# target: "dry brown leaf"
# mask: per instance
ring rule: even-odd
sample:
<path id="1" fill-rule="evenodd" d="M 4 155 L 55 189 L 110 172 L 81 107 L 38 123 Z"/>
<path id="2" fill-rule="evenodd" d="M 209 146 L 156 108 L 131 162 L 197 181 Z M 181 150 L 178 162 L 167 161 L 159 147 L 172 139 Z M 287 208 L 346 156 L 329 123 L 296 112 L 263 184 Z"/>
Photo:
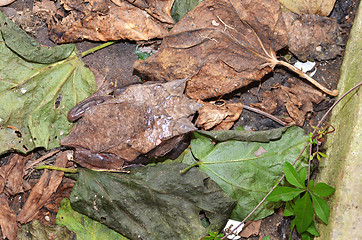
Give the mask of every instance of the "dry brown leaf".
<path id="1" fill-rule="evenodd" d="M 18 154 L 14 154 L 9 161 L 9 163 L 5 165 L 0 167 L 0 193 L 4 192 L 5 194 L 10 195 L 14 195 L 28 189 L 28 185 L 24 183 L 23 177 L 24 175 L 24 170 L 26 162 L 30 159 L 31 155 L 27 156 L 23 156 Z"/>
<path id="2" fill-rule="evenodd" d="M 131 85 L 123 92 L 115 98 L 107 98 L 107 100 L 85 111 L 84 115 L 76 124 L 69 135 L 62 140 L 61 145 L 76 147 L 75 157 L 75 161 L 85 167 L 101 169 L 118 169 L 122 168 L 124 161 L 131 162 L 141 154 L 145 154 L 157 147 L 165 147 L 166 149 L 158 152 L 163 153 L 171 150 L 174 144 L 165 144 L 164 141 L 174 141 L 175 137 L 192 131 L 196 129 L 188 117 L 196 112 L 201 106 L 183 94 L 185 88 L 186 80 L 182 79 L 162 84 L 160 83 Z M 82 103 L 79 108 L 83 108 Z M 89 105 L 89 101 L 85 105 Z"/>
<path id="3" fill-rule="evenodd" d="M 9 207 L 7 197 L 1 194 L 0 197 L 0 225 L 2 233 L 4 239 L 7 238 L 10 240 L 16 240 L 17 238 L 17 233 L 18 229 L 16 221 L 16 215 L 14 211 Z"/>
<path id="4" fill-rule="evenodd" d="M 127 1 L 123 0 L 114 1 L 117 5 L 109 0 L 90 0 L 86 1 L 78 0 L 63 0 L 63 8 L 70 13 L 67 16 L 60 20 L 52 22 L 50 29 L 51 38 L 58 43 L 72 42 L 84 39 L 99 41 L 104 41 L 126 39 L 138 41 L 143 40 L 148 40 L 154 38 L 161 38 L 168 33 L 168 28 L 172 26 L 173 21 L 170 15 L 170 9 L 174 0 L 156 1 L 130 1 L 132 4 Z"/>
<path id="5" fill-rule="evenodd" d="M 198 117 L 196 121 L 196 126 L 204 130 L 210 130 L 208 129 L 218 130 L 229 130 L 233 125 L 235 121 L 239 119 L 242 111 L 242 103 L 226 103 L 219 105 L 216 103 L 222 101 L 212 102 L 204 102 L 200 100 L 197 102 L 204 105 L 198 110 Z"/>
<path id="6" fill-rule="evenodd" d="M 343 41 L 340 35 L 340 29 L 337 23 L 336 19 L 314 15 L 304 15 L 300 16 L 291 12 L 283 12 L 283 16 L 288 34 L 289 50 L 299 59 L 303 61 L 310 60 L 327 60 L 332 59 L 341 54 L 342 49 L 341 45 Z"/>
<path id="7" fill-rule="evenodd" d="M 259 234 L 262 221 L 263 220 L 260 220 L 256 221 L 251 221 L 247 222 L 245 226 L 242 231 L 237 235 L 240 236 L 244 238 L 248 238 L 254 235 L 258 235 Z"/>
<path id="8" fill-rule="evenodd" d="M 60 171 L 50 171 L 46 169 L 37 183 L 33 188 L 29 196 L 22 209 L 18 215 L 16 219 L 19 222 L 23 224 L 28 222 L 32 220 L 49 199 L 54 192 L 56 191 L 62 180 L 64 172 Z M 67 151 L 63 152 L 60 152 L 57 156 L 54 166 L 61 167 L 65 168 L 68 161 L 67 153 L 68 154 L 72 151 Z"/>
<path id="9" fill-rule="evenodd" d="M 194 99 L 204 99 L 223 95 L 248 84 L 253 81 L 259 80 L 275 66 L 275 55 L 274 50 L 278 50 L 287 44 L 287 38 L 278 0 L 239 1 L 235 0 L 206 0 L 201 3 L 176 24 L 168 36 L 164 38 L 159 51 L 146 60 L 136 62 L 134 66 L 136 72 L 146 79 L 171 81 L 177 79 L 188 77 L 190 78 L 186 88 L 186 94 Z"/>
<path id="10" fill-rule="evenodd" d="M 285 106 L 289 115 L 293 120 L 293 121 L 284 120 L 290 123 L 298 125 L 299 126 L 303 126 L 305 118 L 306 112 L 313 112 L 313 103 L 318 104 L 325 99 L 325 95 L 319 91 L 313 88 L 308 85 L 301 83 L 290 78 L 288 81 L 291 87 L 282 86 L 278 86 L 271 91 L 266 91 L 262 94 L 262 98 L 263 98 L 261 103 L 253 104 L 251 105 L 262 110 L 272 115 L 276 109 Z"/>
<path id="11" fill-rule="evenodd" d="M 336 0 L 279 0 L 279 1 L 283 6 L 291 11 L 296 13 L 300 15 L 305 14 L 316 14 L 322 16 L 328 16 L 332 10 L 334 6 Z"/>

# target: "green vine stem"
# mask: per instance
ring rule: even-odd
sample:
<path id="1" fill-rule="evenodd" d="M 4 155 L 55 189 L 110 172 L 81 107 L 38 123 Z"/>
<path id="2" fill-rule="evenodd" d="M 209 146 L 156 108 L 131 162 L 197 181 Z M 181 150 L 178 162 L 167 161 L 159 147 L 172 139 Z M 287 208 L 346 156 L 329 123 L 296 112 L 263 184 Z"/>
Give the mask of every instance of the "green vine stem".
<path id="1" fill-rule="evenodd" d="M 95 47 L 85 51 L 81 53 L 81 57 L 83 57 L 93 53 L 97 51 L 113 44 L 117 42 L 118 41 L 111 41 L 104 43 Z"/>
<path id="2" fill-rule="evenodd" d="M 39 170 L 42 169 L 46 169 L 53 170 L 62 171 L 68 173 L 76 173 L 79 171 L 76 169 L 72 169 L 59 167 L 47 165 L 40 165 L 42 166 L 38 166 L 35 168 Z"/>

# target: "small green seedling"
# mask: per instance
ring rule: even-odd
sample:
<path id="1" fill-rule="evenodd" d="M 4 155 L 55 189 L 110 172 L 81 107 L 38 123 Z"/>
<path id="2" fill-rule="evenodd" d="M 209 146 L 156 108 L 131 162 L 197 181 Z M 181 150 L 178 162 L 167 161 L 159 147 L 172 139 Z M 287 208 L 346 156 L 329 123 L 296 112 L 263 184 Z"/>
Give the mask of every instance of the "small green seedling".
<path id="1" fill-rule="evenodd" d="M 222 239 L 223 236 L 224 238 L 224 234 L 217 232 L 213 232 L 209 231 L 209 236 L 204 236 L 206 237 L 201 238 L 201 240 L 218 240 Z"/>
<path id="2" fill-rule="evenodd" d="M 307 178 L 307 172 L 304 167 L 298 174 L 294 167 L 290 163 L 286 162 L 284 166 L 284 171 L 286 179 L 293 187 L 289 187 L 285 186 L 276 188 L 268 197 L 267 200 L 273 202 L 282 201 L 286 202 L 284 216 L 295 216 L 291 224 L 291 233 L 289 239 L 291 239 L 292 232 L 295 226 L 298 233 L 301 234 L 302 239 L 312 239 L 316 236 L 320 236 L 316 228 L 313 220 L 314 214 L 325 223 L 328 224 L 329 212 L 329 207 L 327 203 L 322 197 L 327 197 L 333 194 L 335 190 L 334 188 L 324 183 L 319 183 L 315 184 L 313 180 L 310 180 L 308 186 L 305 186 L 305 181 Z"/>

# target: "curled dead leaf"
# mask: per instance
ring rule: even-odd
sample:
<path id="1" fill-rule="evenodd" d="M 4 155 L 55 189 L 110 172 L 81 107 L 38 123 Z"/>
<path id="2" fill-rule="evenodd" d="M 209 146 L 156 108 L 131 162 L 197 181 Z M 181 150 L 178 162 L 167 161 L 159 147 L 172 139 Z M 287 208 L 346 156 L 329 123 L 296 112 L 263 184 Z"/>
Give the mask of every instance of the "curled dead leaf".
<path id="1" fill-rule="evenodd" d="M 188 118 L 190 115 L 194 114 L 201 105 L 188 98 L 183 94 L 185 87 L 186 79 L 161 84 L 161 83 L 131 85 L 123 92 L 118 96 L 114 98 L 109 98 L 105 101 L 92 107 L 84 113 L 84 116 L 78 121 L 70 134 L 62 140 L 61 144 L 64 145 L 74 147 L 83 155 L 75 153 L 75 161 L 86 167 L 101 169 L 120 169 L 123 165 L 124 161 L 131 162 L 141 154 L 145 154 L 157 147 L 163 147 L 168 149 L 155 151 L 162 154 L 171 150 L 175 144 L 165 144 L 164 142 L 169 140 L 174 141 L 177 136 L 185 134 L 196 129 Z M 82 155 L 89 156 L 83 159 L 80 159 Z M 89 105 L 89 100 L 85 103 Z"/>
<path id="2" fill-rule="evenodd" d="M 229 130 L 233 125 L 236 120 L 240 117 L 242 110 L 242 103 L 225 103 L 221 105 L 218 105 L 217 102 L 204 102 L 200 100 L 197 102 L 204 105 L 198 110 L 198 117 L 196 121 L 196 126 L 204 130 L 210 130 L 208 129 L 218 130 Z M 220 102 L 222 101 L 217 101 Z"/>
<path id="3" fill-rule="evenodd" d="M 314 15 L 302 15 L 300 16 L 291 12 L 283 12 L 283 16 L 288 34 L 289 50 L 299 59 L 303 61 L 310 60 L 327 60 L 332 59 L 341 54 L 342 49 L 341 45 L 342 43 L 342 39 L 340 35 L 340 29 L 337 23 L 336 19 Z"/>
<path id="4" fill-rule="evenodd" d="M 60 20 L 52 22 L 50 29 L 51 38 L 58 43 L 72 42 L 84 39 L 99 41 L 104 41 L 124 39 L 135 40 L 133 41 L 148 40 L 154 38 L 161 38 L 168 33 L 168 28 L 172 26 L 173 21 L 170 15 L 170 10 L 173 0 L 159 1 L 131 1 L 119 0 L 115 1 L 105 0 L 90 0 L 85 2 L 80 0 L 62 0 L 64 9 L 70 13 L 67 16 Z"/>
<path id="5" fill-rule="evenodd" d="M 165 37 L 159 51 L 144 61 L 137 61 L 134 66 L 136 72 L 146 79 L 171 81 L 177 79 L 189 77 L 186 89 L 186 94 L 193 99 L 204 99 L 223 95 L 259 79 L 272 70 L 276 63 L 274 50 L 278 50 L 287 44 L 287 38 L 278 0 L 261 1 L 207 0 L 201 3 L 176 24 L 167 37 Z"/>

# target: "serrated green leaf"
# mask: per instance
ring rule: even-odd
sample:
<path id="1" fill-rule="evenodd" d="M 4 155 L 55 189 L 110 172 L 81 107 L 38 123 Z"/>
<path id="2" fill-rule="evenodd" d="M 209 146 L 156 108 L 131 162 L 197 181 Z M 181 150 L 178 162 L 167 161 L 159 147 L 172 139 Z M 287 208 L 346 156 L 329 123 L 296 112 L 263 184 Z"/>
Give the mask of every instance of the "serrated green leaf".
<path id="1" fill-rule="evenodd" d="M 32 38 L 28 35 L 13 22 L 7 18 L 5 14 L 0 11 L 0 31 L 7 47 L 9 48 L 27 61 L 37 63 L 45 63 L 47 64 L 56 62 L 64 59 L 68 57 L 74 51 L 75 45 L 71 44 L 58 45 L 53 47 L 49 47 L 41 46 L 36 40 Z"/>
<path id="2" fill-rule="evenodd" d="M 311 191 L 316 194 L 322 197 L 327 197 L 331 195 L 335 192 L 335 188 L 332 187 L 327 184 L 323 183 L 317 183 L 315 187 L 310 188 Z"/>
<path id="3" fill-rule="evenodd" d="M 268 137 L 270 142 L 251 142 L 230 140 L 223 142 L 219 142 L 205 158 L 199 159 L 200 163 L 199 168 L 210 176 L 229 196 L 239 202 L 232 215 L 232 219 L 243 219 L 265 196 L 281 176 L 283 170 L 284 162 L 293 162 L 303 148 L 308 137 L 304 133 L 303 129 L 296 127 L 289 127 L 282 136 L 281 134 L 285 129 L 277 131 L 263 131 L 267 135 L 263 137 L 259 132 L 254 133 L 257 137 L 248 132 L 250 139 L 257 139 L 265 141 Z M 251 218 L 258 219 L 266 217 L 274 212 L 274 208 L 280 206 L 280 204 L 267 201 Z M 239 131 L 230 131 L 230 136 L 228 136 L 228 131 L 223 131 L 222 136 L 218 135 L 221 131 L 210 131 L 205 134 L 218 138 L 227 139 L 235 137 L 239 133 L 244 133 Z M 258 157 L 253 153 L 261 147 L 267 151 Z M 278 134 L 280 139 L 270 141 L 270 138 L 275 139 Z M 203 131 L 197 131 L 204 135 Z M 306 157 L 305 153 L 302 158 Z"/>
<path id="4" fill-rule="evenodd" d="M 307 170 L 306 168 L 302 168 L 299 172 L 299 179 L 300 183 L 304 184 L 306 179 L 307 179 Z"/>
<path id="5" fill-rule="evenodd" d="M 283 201 L 290 201 L 292 200 L 298 195 L 305 191 L 306 190 L 296 188 L 288 187 L 277 187 L 267 198 L 267 200 L 272 202 Z"/>
<path id="6" fill-rule="evenodd" d="M 311 193 L 311 198 L 312 196 L 314 210 L 316 214 L 324 223 L 328 224 L 329 212 L 329 207 L 327 203 L 327 202 L 317 195 L 312 192 Z"/>
<path id="7" fill-rule="evenodd" d="M 307 191 L 305 195 L 295 202 L 294 209 L 293 208 L 295 215 L 296 226 L 298 233 L 302 233 L 306 231 L 310 225 L 313 220 L 313 208 L 311 199 Z"/>
<path id="8" fill-rule="evenodd" d="M 202 159 L 206 157 L 214 148 L 214 144 L 213 144 L 211 139 L 200 134 L 196 132 L 194 132 L 193 135 L 193 137 L 191 141 L 191 149 L 192 153 L 196 159 Z"/>
<path id="9" fill-rule="evenodd" d="M 211 231 L 218 231 L 223 228 L 236 202 L 226 195 L 215 182 L 210 179 L 206 174 L 195 168 L 181 175 L 179 171 L 188 166 L 184 164 L 158 164 L 160 165 L 131 168 L 129 174 L 98 172 L 87 170 L 80 170 L 79 177 L 70 197 L 72 208 L 77 211 L 101 222 L 131 239 L 198 239 Z M 210 222 L 209 228 L 204 228 L 201 223 L 199 214 L 202 210 Z"/>
<path id="10" fill-rule="evenodd" d="M 20 152 L 27 153 L 37 147 L 43 147 L 47 149 L 55 148 L 59 146 L 59 141 L 70 132 L 72 125 L 67 119 L 67 112 L 79 102 L 84 99 L 96 90 L 96 85 L 93 74 L 76 55 L 75 51 L 66 59 L 61 61 L 49 64 L 42 64 L 29 62 L 20 57 L 5 45 L 4 41 L 0 41 L 0 154 L 10 150 L 16 150 Z M 1 32 L 0 39 L 2 39 Z"/>
<path id="11" fill-rule="evenodd" d="M 285 162 L 284 169 L 285 176 L 288 182 L 292 185 L 297 187 L 301 189 L 304 189 L 305 187 L 300 181 L 299 177 L 294 167 L 289 162 Z"/>
<path id="12" fill-rule="evenodd" d="M 307 232 L 308 232 L 313 235 L 319 237 L 320 235 L 316 228 L 314 221 L 312 221 L 311 225 L 308 227 Z"/>
<path id="13" fill-rule="evenodd" d="M 291 202 L 293 201 L 290 201 L 286 202 L 286 203 L 284 211 L 283 216 L 287 217 L 295 215 L 294 214 L 293 210 L 294 204 Z"/>
<path id="14" fill-rule="evenodd" d="M 77 240 L 96 240 L 100 239 L 111 240 L 127 240 L 127 238 L 118 233 L 97 221 L 93 220 L 86 216 L 75 211 L 71 207 L 70 200 L 66 198 L 61 201 L 59 209 L 57 215 L 56 220 L 56 224 L 63 226 L 77 234 Z"/>

